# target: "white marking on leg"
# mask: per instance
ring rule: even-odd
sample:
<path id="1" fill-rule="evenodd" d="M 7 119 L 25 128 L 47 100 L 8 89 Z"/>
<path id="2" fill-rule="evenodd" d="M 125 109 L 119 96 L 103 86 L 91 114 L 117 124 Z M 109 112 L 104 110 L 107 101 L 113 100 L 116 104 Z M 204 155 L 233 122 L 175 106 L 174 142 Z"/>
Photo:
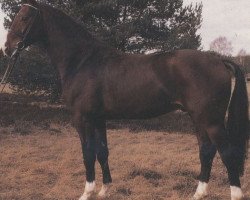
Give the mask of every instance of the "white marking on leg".
<path id="1" fill-rule="evenodd" d="M 101 189 L 99 193 L 98 192 L 98 196 L 102 198 L 107 197 L 109 188 L 110 188 L 110 185 L 108 184 L 103 184 Z"/>
<path id="2" fill-rule="evenodd" d="M 79 200 L 88 200 L 92 195 L 95 191 L 95 187 L 96 187 L 95 181 L 93 182 L 86 182 L 84 193 L 80 198 Z"/>
<path id="3" fill-rule="evenodd" d="M 231 200 L 242 200 L 244 197 L 243 193 L 241 189 L 241 188 L 234 186 L 230 186 L 231 192 Z"/>
<path id="4" fill-rule="evenodd" d="M 204 182 L 200 182 L 200 180 L 195 194 L 193 198 L 195 200 L 199 200 L 203 198 L 208 195 L 208 184 Z"/>

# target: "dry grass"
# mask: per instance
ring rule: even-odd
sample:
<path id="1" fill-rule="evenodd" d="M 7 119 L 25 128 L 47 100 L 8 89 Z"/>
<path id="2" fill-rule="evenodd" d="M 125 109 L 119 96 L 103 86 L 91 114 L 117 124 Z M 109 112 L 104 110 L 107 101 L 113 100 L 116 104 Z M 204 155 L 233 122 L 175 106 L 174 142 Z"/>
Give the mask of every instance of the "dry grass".
<path id="1" fill-rule="evenodd" d="M 127 129 L 119 130 L 108 130 L 110 153 L 110 165 L 113 178 L 113 182 L 109 200 L 146 200 L 187 199 L 191 197 L 195 190 L 197 182 L 196 178 L 199 171 L 199 164 L 197 144 L 196 139 L 194 135 L 177 132 L 173 134 L 166 132 L 146 131 L 134 133 Z M 0 134 L 0 155 L 1 159 L 0 166 L 0 200 L 7 200 L 17 199 L 28 200 L 77 199 L 83 191 L 85 179 L 80 143 L 76 131 L 70 126 L 63 126 L 56 124 L 51 124 L 47 129 L 30 126 L 32 134 L 25 135 L 17 134 L 13 131 L 13 127 L 2 128 Z M 214 165 L 210 187 L 212 191 L 211 195 L 207 199 L 213 200 L 218 199 L 229 199 L 230 192 L 225 169 L 218 157 L 216 157 Z M 250 164 L 248 160 L 247 165 L 246 174 L 242 180 L 243 184 L 243 189 L 250 198 Z M 97 165 L 97 183 L 100 188 L 101 185 L 101 174 L 99 165 Z"/>
<path id="2" fill-rule="evenodd" d="M 68 113 L 58 106 L 50 107 L 27 103 L 23 106 L 18 103 L 11 104 L 2 103 L 0 109 L 0 120 L 1 124 L 0 133 L 0 200 L 68 200 L 78 199 L 84 188 L 85 176 L 79 139 L 76 132 L 68 123 L 69 119 Z M 198 156 L 198 148 L 196 139 L 193 133 L 193 127 L 187 115 L 178 113 L 151 121 L 115 122 L 109 122 L 108 136 L 110 152 L 110 163 L 113 182 L 108 200 L 189 200 L 194 193 L 197 185 L 197 178 L 200 166 Z M 211 194 L 205 200 L 219 200 L 230 199 L 230 192 L 225 169 L 217 155 L 214 163 L 210 185 Z M 247 197 L 246 199 L 250 200 L 250 163 L 248 159 L 245 175 L 242 179 L 243 190 Z M 101 174 L 99 165 L 96 164 L 98 190 L 101 185 Z"/>

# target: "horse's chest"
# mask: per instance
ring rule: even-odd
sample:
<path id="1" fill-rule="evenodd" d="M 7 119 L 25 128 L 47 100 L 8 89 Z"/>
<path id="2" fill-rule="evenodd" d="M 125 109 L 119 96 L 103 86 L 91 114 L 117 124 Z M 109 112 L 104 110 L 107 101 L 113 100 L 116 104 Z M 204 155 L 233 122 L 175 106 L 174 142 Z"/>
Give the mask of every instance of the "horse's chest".
<path id="1" fill-rule="evenodd" d="M 91 79 L 87 80 L 82 80 L 71 82 L 68 86 L 64 87 L 63 95 L 67 105 L 73 112 L 78 111 L 82 111 L 80 112 L 87 113 L 96 112 L 101 109 L 102 100 L 100 88 L 97 83 L 94 79 Z"/>

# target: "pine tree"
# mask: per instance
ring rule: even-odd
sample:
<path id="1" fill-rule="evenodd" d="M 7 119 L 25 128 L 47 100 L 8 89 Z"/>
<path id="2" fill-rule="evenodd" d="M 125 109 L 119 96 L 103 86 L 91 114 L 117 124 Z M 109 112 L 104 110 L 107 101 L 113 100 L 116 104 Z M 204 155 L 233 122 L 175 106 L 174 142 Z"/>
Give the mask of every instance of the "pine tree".
<path id="1" fill-rule="evenodd" d="M 201 44 L 201 38 L 197 31 L 201 25 L 202 19 L 201 15 L 202 11 L 202 4 L 183 6 L 183 0 L 157 0 L 101 0 L 97 1 L 89 0 L 69 0 L 65 1 L 59 0 L 43 0 L 40 2 L 48 3 L 63 10 L 85 26 L 94 34 L 101 39 L 120 50 L 127 52 L 144 52 L 149 50 L 156 49 L 159 51 L 169 51 L 175 49 L 182 49 L 186 48 L 193 49 L 198 49 Z M 6 26 L 9 26 L 11 20 L 18 10 L 20 4 L 20 0 L 12 1 L 6 0 L 2 0 L 2 8 L 8 16 L 6 19 Z"/>

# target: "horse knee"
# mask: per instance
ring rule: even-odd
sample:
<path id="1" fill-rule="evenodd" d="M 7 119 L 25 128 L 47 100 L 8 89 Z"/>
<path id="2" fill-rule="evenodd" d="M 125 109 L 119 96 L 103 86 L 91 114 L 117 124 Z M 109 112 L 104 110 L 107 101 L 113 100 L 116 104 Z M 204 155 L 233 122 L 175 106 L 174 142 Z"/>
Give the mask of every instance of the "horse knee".
<path id="1" fill-rule="evenodd" d="M 85 158 L 93 157 L 94 154 L 95 156 L 95 141 L 91 139 L 86 140 L 82 145 L 82 148 L 83 154 Z"/>
<path id="2" fill-rule="evenodd" d="M 210 164 L 210 162 L 211 164 L 216 153 L 216 146 L 212 144 L 203 144 L 200 149 L 200 158 L 201 162 L 208 163 Z"/>
<path id="3" fill-rule="evenodd" d="M 107 162 L 109 154 L 109 151 L 107 147 L 101 147 L 103 148 L 99 148 L 97 152 L 97 158 L 100 163 L 101 164 L 105 164 Z"/>

